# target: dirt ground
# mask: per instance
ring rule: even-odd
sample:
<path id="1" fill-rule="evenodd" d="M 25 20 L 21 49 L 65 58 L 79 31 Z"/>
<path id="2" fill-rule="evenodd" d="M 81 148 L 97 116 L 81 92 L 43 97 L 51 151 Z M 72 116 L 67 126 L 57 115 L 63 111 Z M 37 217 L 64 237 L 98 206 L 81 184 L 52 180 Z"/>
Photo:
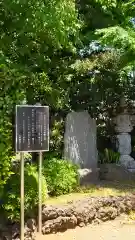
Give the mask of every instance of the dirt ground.
<path id="1" fill-rule="evenodd" d="M 81 228 L 77 227 L 77 228 L 73 230 L 69 230 L 63 233 L 59 233 L 50 235 L 41 236 L 37 236 L 37 240 L 81 240 L 86 239 L 105 240 L 131 240 L 135 239 L 135 222 L 128 223 L 120 220 L 121 219 L 118 219 L 116 220 L 104 223 L 102 223 L 98 225 L 92 225 L 85 227 Z"/>

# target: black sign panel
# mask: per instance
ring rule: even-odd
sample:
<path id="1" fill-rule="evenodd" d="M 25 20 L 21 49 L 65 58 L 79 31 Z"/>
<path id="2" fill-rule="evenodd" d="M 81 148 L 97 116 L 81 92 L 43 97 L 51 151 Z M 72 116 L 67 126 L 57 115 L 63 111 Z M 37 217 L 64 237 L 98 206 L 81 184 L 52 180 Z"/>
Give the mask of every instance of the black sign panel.
<path id="1" fill-rule="evenodd" d="M 16 152 L 32 152 L 49 151 L 49 107 L 45 106 L 17 105 L 16 108 Z"/>

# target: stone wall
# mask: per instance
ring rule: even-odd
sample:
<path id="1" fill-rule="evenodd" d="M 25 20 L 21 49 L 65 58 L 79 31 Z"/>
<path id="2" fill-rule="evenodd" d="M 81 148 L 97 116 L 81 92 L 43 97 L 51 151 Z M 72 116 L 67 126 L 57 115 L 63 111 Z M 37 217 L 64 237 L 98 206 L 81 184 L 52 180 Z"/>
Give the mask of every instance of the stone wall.
<path id="1" fill-rule="evenodd" d="M 92 197 L 88 197 L 82 200 L 68 203 L 70 204 L 59 206 L 54 206 L 44 205 L 42 213 L 43 221 L 42 231 L 44 235 L 45 234 L 55 233 L 59 231 L 64 231 L 68 229 L 74 228 L 78 226 L 82 227 L 86 225 L 94 222 L 98 223 L 101 221 L 113 220 L 118 216 L 123 213 L 127 213 L 132 210 L 135 210 L 135 198 L 134 194 L 129 196 L 109 197 L 98 197 L 96 198 Z M 6 239 L 8 240 L 19 239 L 19 227 L 15 224 L 10 226 L 0 229 L 0 239 Z M 25 239 L 34 239 L 34 233 L 36 233 L 37 226 L 36 219 L 30 219 L 26 222 L 25 233 Z"/>

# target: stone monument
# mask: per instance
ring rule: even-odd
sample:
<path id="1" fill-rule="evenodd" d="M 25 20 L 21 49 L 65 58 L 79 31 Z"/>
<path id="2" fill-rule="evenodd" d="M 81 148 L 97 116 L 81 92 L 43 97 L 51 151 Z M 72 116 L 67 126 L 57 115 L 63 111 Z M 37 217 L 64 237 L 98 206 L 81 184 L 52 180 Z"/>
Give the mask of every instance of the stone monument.
<path id="1" fill-rule="evenodd" d="M 135 170 L 135 160 L 130 156 L 131 152 L 131 137 L 130 132 L 131 132 L 133 128 L 132 123 L 132 117 L 128 111 L 126 102 L 124 97 L 122 97 L 120 103 L 120 111 L 118 115 L 114 118 L 115 128 L 115 129 L 117 136 L 116 135 L 117 143 L 117 147 L 118 151 L 120 154 L 120 164 L 130 171 Z"/>
<path id="2" fill-rule="evenodd" d="M 98 174 L 97 173 L 97 166 L 98 158 L 96 142 L 96 124 L 95 120 L 91 118 L 87 111 L 83 111 L 81 112 L 72 112 L 67 115 L 66 120 L 65 128 L 64 143 L 64 158 L 71 161 L 76 164 L 80 165 L 80 171 L 79 169 L 80 176 L 87 179 L 86 181 L 88 181 L 93 178 L 97 178 Z"/>

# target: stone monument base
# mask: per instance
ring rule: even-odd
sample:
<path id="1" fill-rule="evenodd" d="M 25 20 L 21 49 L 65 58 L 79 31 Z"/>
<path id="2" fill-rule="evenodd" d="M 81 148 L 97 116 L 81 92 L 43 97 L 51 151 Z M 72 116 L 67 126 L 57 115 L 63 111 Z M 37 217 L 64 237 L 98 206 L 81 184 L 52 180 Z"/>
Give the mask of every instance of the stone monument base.
<path id="1" fill-rule="evenodd" d="M 79 169 L 78 172 L 79 173 L 80 185 L 85 185 L 83 186 L 88 185 L 89 185 L 93 183 L 97 183 L 99 180 L 99 171 L 98 167 L 97 169 L 89 169 L 85 168 L 83 169 Z"/>
<path id="2" fill-rule="evenodd" d="M 129 155 L 121 155 L 119 160 L 121 165 L 127 169 L 135 169 L 135 160 Z"/>
<path id="3" fill-rule="evenodd" d="M 122 181 L 120 182 L 127 181 L 135 181 L 135 175 L 134 171 L 130 171 L 130 169 L 126 169 L 126 168 L 120 165 L 112 164 L 102 164 L 98 167 L 100 167 L 99 178 L 100 180 L 111 181 Z"/>

